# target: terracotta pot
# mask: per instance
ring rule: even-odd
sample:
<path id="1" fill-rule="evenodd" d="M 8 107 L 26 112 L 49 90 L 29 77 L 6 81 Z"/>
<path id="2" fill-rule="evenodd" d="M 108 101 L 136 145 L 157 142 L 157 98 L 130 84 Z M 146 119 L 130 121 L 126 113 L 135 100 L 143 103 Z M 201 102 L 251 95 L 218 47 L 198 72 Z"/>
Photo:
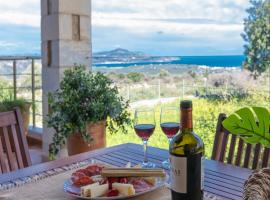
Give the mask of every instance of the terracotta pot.
<path id="1" fill-rule="evenodd" d="M 24 106 L 23 110 L 21 110 L 22 117 L 23 121 L 23 125 L 25 133 L 26 136 L 28 133 L 29 124 L 30 120 L 30 109 L 31 105 L 32 104 L 28 103 Z"/>
<path id="2" fill-rule="evenodd" d="M 90 134 L 93 139 L 89 144 L 84 141 L 81 135 L 81 134 L 78 133 L 74 134 L 67 139 L 67 145 L 68 155 L 70 156 L 89 151 L 101 148 L 104 148 L 106 145 L 106 121 L 101 121 L 93 124 L 92 123 L 87 125 L 87 130 Z"/>

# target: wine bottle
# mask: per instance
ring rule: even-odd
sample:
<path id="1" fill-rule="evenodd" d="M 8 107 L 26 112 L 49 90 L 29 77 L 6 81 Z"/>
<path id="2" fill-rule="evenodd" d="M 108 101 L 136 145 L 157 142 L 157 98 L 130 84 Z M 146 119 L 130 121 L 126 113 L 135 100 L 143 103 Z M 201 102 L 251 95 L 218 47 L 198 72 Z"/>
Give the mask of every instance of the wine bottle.
<path id="1" fill-rule="evenodd" d="M 193 132 L 192 111 L 192 101 L 185 100 L 180 102 L 181 114 L 181 123 L 180 125 L 181 129 L 179 133 L 175 135 L 170 144 L 169 150 L 170 154 L 171 174 L 171 188 L 172 200 L 202 200 L 203 198 L 204 167 L 204 146 L 203 142 L 200 137 Z"/>

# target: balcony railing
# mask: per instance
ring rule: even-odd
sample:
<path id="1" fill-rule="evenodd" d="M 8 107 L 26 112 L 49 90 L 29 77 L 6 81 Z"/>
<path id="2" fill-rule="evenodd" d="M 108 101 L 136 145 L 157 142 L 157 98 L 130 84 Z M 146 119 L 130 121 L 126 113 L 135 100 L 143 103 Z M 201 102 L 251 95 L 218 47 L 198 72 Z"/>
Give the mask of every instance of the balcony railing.
<path id="1" fill-rule="evenodd" d="M 41 65 L 41 56 L 0 56 L 0 101 L 2 97 L 14 99 L 22 97 L 28 101 L 33 105 L 31 108 L 31 119 L 30 126 L 39 132 L 40 128 L 42 128 L 42 100 Z M 161 83 L 160 79 L 146 83 L 119 83 L 116 81 L 118 87 L 121 95 L 132 103 L 142 100 L 149 100 L 173 97 L 179 97 L 183 98 L 189 96 L 205 95 L 206 96 L 210 94 L 231 93 L 238 90 L 230 87 L 210 87 L 206 79 L 204 82 L 200 82 L 196 84 L 190 84 L 188 80 L 181 79 L 172 84 L 164 82 Z M 256 92 L 260 92 L 266 95 L 270 98 L 270 89 L 269 87 L 265 89 L 256 89 Z M 265 85 L 269 85 L 269 77 Z M 246 92 L 254 92 L 251 88 Z M 96 56 L 94 59 L 99 60 Z"/>
<path id="2" fill-rule="evenodd" d="M 15 99 L 22 97 L 32 104 L 31 109 L 31 121 L 30 123 L 33 128 L 42 127 L 42 100 L 41 77 L 41 56 L 0 56 L 0 90 L 2 98 Z"/>

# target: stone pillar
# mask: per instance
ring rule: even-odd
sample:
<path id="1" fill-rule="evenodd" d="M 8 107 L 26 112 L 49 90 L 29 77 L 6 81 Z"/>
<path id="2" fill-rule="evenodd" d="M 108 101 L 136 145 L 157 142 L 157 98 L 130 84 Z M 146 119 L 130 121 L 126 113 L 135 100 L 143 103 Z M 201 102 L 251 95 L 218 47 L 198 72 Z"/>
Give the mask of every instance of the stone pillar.
<path id="1" fill-rule="evenodd" d="M 43 104 L 43 116 L 47 116 L 48 110 L 48 103 L 47 94 L 56 90 L 59 86 L 63 72 L 67 69 L 73 67 L 74 64 L 81 64 L 87 66 L 90 70 L 91 64 L 91 0 L 41 0 L 41 29 L 42 51 L 42 80 L 43 98 L 42 96 Z M 45 155 L 48 155 L 48 146 L 52 140 L 53 130 L 47 128 L 45 123 L 43 121 L 43 151 Z"/>

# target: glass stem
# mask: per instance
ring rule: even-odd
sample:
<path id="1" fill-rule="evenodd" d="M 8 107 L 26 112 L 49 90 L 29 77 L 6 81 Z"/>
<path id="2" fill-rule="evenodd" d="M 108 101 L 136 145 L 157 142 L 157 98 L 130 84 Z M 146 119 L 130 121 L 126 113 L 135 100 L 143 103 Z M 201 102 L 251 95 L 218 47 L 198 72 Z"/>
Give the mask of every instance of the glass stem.
<path id="1" fill-rule="evenodd" d="M 172 138 L 168 138 L 169 145 L 170 147 L 170 144 L 173 138 L 171 137 Z M 170 159 L 168 157 L 167 162 L 170 163 Z M 168 149 L 169 149 L 169 148 L 168 147 Z"/>
<path id="2" fill-rule="evenodd" d="M 143 144 L 144 156 L 144 161 L 142 162 L 147 163 L 148 161 L 147 152 L 148 148 L 148 144 L 147 146 L 148 142 L 147 140 L 143 140 Z"/>

